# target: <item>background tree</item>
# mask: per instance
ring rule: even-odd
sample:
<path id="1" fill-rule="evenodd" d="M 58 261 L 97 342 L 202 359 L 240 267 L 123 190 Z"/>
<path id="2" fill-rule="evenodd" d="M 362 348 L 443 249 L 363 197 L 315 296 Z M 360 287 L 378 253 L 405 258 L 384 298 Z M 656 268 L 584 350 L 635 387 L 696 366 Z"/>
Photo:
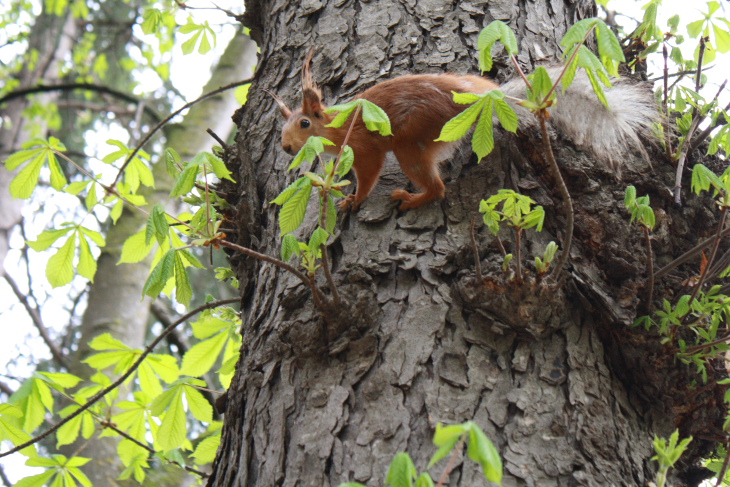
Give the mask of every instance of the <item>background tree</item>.
<path id="1" fill-rule="evenodd" d="M 153 54 L 147 57 L 150 66 L 139 65 L 127 55 L 135 46 L 154 54 L 154 45 L 145 47 L 132 32 L 144 13 L 156 4 L 102 1 L 91 15 L 79 15 L 85 6 L 79 2 L 73 5 L 44 4 L 42 12 L 31 26 L 27 38 L 28 49 L 25 63 L 8 66 L 9 73 L 18 68 L 14 83 L 6 83 L 6 107 L 2 137 L 3 160 L 31 137 L 38 137 L 49 131 L 61 137 L 75 154 L 95 153 L 99 141 L 88 137 L 88 129 L 99 131 L 119 119 L 135 144 L 147 134 L 169 107 L 169 100 L 150 94 L 140 97 L 132 94 L 133 75 L 153 69 L 165 77 L 165 65 L 152 64 Z M 88 380 L 94 371 L 82 362 L 91 354 L 88 345 L 93 338 L 103 333 L 110 333 L 131 347 L 141 348 L 155 320 L 150 320 L 150 298 L 140 302 L 144 285 L 151 268 L 152 256 L 137 263 L 119 266 L 122 244 L 145 226 L 147 216 L 134 210 L 124 210 L 106 235 L 107 244 L 99 257 L 96 279 L 87 289 L 79 289 L 81 306 L 71 308 L 68 327 L 57 335 L 43 323 L 42 300 L 32 293 L 24 293 L 8 272 L 5 278 L 31 313 L 54 358 L 40 369 L 55 371 L 68 371 Z M 165 129 L 165 143 L 173 145 L 186 161 L 215 143 L 201 126 L 209 129 L 226 139 L 234 126 L 219 113 L 232 112 L 239 104 L 233 90 L 228 90 L 188 111 L 182 121 Z M 125 467 L 116 452 L 119 438 L 83 438 L 62 450 L 69 456 L 79 452 L 94 459 L 83 468 L 93 485 L 115 485 Z M 208 84 L 203 88 L 206 93 L 249 77 L 255 64 L 256 45 L 239 29 L 214 69 Z M 156 187 L 140 191 L 151 206 L 160 203 L 176 209 L 180 206 L 168 197 L 173 184 L 166 171 L 164 158 L 155 157 L 152 167 Z M 12 175 L 2 166 L 3 225 L 2 262 L 7 250 L 7 238 L 20 219 L 21 200 L 11 198 L 8 189 Z M 10 23 L 28 13 L 20 2 L 7 7 L 5 23 Z M 172 32 L 159 32 L 158 42 L 168 45 L 153 55 L 162 57 L 172 49 Z M 41 107 L 56 115 L 51 126 L 28 115 L 44 113 Z M 145 146 L 149 151 L 159 150 L 160 136 L 156 136 Z M 177 335 L 174 347 L 183 354 L 185 337 Z M 70 165 L 64 168 L 71 179 L 78 170 Z M 29 282 L 27 288 L 46 287 L 44 282 Z M 24 42 L 22 23 L 16 25 L 21 33 L 15 41 Z M 14 96 L 22 90 L 29 92 L 27 96 Z M 31 56 L 36 49 L 40 62 Z M 170 81 L 163 79 L 164 84 L 174 89 Z M 35 223 L 26 221 L 25 225 L 31 229 Z M 73 64 L 63 62 L 73 58 Z"/>

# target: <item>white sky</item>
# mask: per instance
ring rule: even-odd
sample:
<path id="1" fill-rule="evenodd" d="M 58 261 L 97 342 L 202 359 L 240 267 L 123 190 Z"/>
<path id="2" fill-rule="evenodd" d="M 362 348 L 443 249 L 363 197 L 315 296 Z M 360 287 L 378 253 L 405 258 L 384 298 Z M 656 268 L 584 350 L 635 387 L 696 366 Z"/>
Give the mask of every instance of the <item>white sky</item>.
<path id="1" fill-rule="evenodd" d="M 8 303 L 8 296 L 14 296 L 5 281 L 0 278 L 0 308 L 3 338 L 0 342 L 0 357 L 32 357 L 32 361 L 51 357 L 21 305 Z M 216 50 L 204 56 L 196 53 L 183 57 L 178 42 L 171 66 L 171 77 L 178 88 L 189 101 L 200 95 L 210 72 L 211 63 L 217 59 L 233 33 L 234 27 L 226 25 L 218 37 Z M 74 295 L 86 283 L 78 281 L 70 285 L 75 288 L 72 292 L 68 286 L 55 290 L 50 290 L 50 286 L 36 283 L 38 296 L 43 297 L 45 292 L 51 292 L 51 297 L 42 311 L 45 324 L 60 334 L 66 325 L 67 315 L 65 309 L 69 295 Z M 699 9 L 706 9 L 704 2 L 694 2 L 691 8 L 686 0 L 665 0 L 662 12 L 679 13 L 682 25 L 702 17 Z M 0 363 L 0 379 L 13 387 L 17 387 L 18 383 L 8 379 L 6 375 L 25 377 L 32 371 L 32 365 L 21 359 L 17 365 L 9 367 L 4 363 Z M 20 256 L 20 251 L 12 251 L 4 265 L 22 288 L 27 289 L 27 280 Z M 17 455 L 0 460 L 11 480 L 37 472 L 21 465 L 25 458 Z M 229 24 L 233 21 L 219 12 L 211 10 L 190 10 L 197 22 L 208 20 L 211 25 Z M 642 17 L 641 4 L 630 0 L 613 0 L 608 6 L 636 18 Z M 712 97 L 727 74 L 727 70 L 719 67 L 706 73 L 711 80 L 707 91 Z M 44 282 L 45 259 L 35 253 L 31 271 L 39 282 Z M 242 0 L 215 0 L 215 4 L 225 9 L 239 13 Z M 37 218 L 39 209 L 36 204 L 26 205 L 24 212 L 27 217 L 33 215 Z M 187 2 L 190 6 L 208 6 L 212 3 L 205 0 L 192 0 Z M 142 80 L 147 86 L 156 87 L 160 82 L 150 75 L 149 79 Z M 624 17 L 619 17 L 618 22 L 627 24 L 627 31 L 632 31 L 634 25 Z M 22 246 L 22 239 L 16 234 L 11 244 L 16 248 Z M 100 137 L 104 140 L 111 137 L 120 138 L 118 134 L 109 133 Z M 728 56 L 724 56 L 724 61 L 715 61 L 716 66 L 727 65 Z M 51 208 L 45 208 L 48 221 L 53 217 Z M 187 13 L 181 12 L 180 23 L 184 23 Z M 7 51 L 0 50 L 0 62 L 2 57 Z M 30 233 L 37 234 L 38 230 L 30 229 Z M 691 57 L 691 53 L 686 53 L 684 57 Z M 725 94 L 725 104 L 728 98 Z"/>

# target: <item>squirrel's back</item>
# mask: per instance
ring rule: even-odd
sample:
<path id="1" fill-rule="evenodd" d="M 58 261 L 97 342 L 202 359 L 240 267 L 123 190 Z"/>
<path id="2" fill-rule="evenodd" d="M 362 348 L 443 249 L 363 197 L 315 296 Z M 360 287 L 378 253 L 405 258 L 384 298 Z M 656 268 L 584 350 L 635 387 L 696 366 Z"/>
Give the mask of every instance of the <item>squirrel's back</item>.
<path id="1" fill-rule="evenodd" d="M 397 145 L 399 138 L 412 137 L 432 141 L 439 137 L 441 129 L 447 122 L 465 109 L 466 105 L 454 103 L 452 92 L 463 93 L 467 92 L 480 93 L 499 88 L 497 84 L 485 78 L 469 75 L 439 74 L 416 74 L 400 76 L 380 83 L 366 90 L 356 97 L 370 101 L 384 110 L 390 119 L 394 138 L 393 143 Z"/>
<path id="2" fill-rule="evenodd" d="M 661 120 L 650 88 L 645 84 L 638 84 L 622 79 L 612 79 L 613 87 L 605 90 L 610 110 L 599 101 L 586 75 L 580 70 L 566 93 L 558 92 L 557 102 L 550 110 L 551 124 L 576 144 L 593 152 L 598 159 L 605 162 L 618 172 L 622 161 L 628 153 L 635 151 L 647 156 L 642 140 L 653 140 L 652 124 Z M 392 143 L 397 144 L 404 138 L 415 138 L 432 141 L 439 137 L 441 129 L 446 122 L 463 111 L 468 105 L 455 104 L 452 92 L 482 93 L 498 88 L 511 97 L 525 98 L 526 89 L 523 80 L 519 78 L 510 81 L 501 86 L 488 79 L 471 75 L 437 74 L 413 74 L 399 77 L 379 83 L 360 94 L 357 98 L 367 99 L 382 108 L 389 115 L 394 135 Z M 523 129 L 536 124 L 536 118 L 526 109 L 510 102 L 520 117 L 520 124 Z M 562 66 L 547 68 L 553 81 L 559 76 Z"/>

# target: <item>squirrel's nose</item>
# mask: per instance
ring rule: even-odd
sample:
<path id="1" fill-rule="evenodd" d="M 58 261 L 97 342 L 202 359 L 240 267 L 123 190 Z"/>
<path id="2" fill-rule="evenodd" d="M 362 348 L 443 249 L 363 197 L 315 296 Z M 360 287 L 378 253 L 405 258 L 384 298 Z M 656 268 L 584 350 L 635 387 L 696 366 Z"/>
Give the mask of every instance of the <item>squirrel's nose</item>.
<path id="1" fill-rule="evenodd" d="M 282 145 L 283 150 L 287 153 L 291 155 L 292 153 L 292 149 L 291 145 L 287 144 L 288 145 Z"/>

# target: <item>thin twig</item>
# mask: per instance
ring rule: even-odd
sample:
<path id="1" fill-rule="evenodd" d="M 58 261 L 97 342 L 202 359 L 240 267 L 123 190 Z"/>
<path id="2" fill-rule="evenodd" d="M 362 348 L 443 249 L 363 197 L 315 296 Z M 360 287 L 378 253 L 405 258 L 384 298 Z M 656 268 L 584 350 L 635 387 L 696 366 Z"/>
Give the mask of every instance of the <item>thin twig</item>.
<path id="1" fill-rule="evenodd" d="M 206 132 L 212 137 L 213 137 L 224 150 L 228 147 L 226 143 L 211 129 L 207 127 Z"/>
<path id="2" fill-rule="evenodd" d="M 311 288 L 315 302 L 324 303 L 321 293 L 316 285 L 312 285 L 309 277 L 284 261 L 268 256 L 231 242 L 224 240 L 218 240 L 219 245 L 230 248 L 249 256 L 272 264 L 291 273 L 299 279 L 306 285 Z M 320 310 L 324 310 L 324 308 L 319 308 Z"/>
<path id="3" fill-rule="evenodd" d="M 712 236 L 703 241 L 668 264 L 655 273 L 655 278 L 656 280 L 660 279 L 679 266 L 689 261 L 710 246 L 715 242 L 716 236 Z M 724 238 L 730 235 L 730 228 L 725 229 L 719 234 L 720 238 Z"/>
<path id="4" fill-rule="evenodd" d="M 563 240 L 562 252 L 559 260 L 552 272 L 551 275 L 556 281 L 558 279 L 563 267 L 568 260 L 572 243 L 574 224 L 574 214 L 572 200 L 561 174 L 553 153 L 547 128 L 546 120 L 544 116 L 538 116 L 540 123 L 541 131 L 545 148 L 545 153 L 554 178 L 563 199 L 566 216 L 566 223 L 565 236 Z"/>
<path id="5" fill-rule="evenodd" d="M 41 337 L 48 347 L 52 355 L 59 365 L 68 368 L 68 363 L 67 359 L 63 354 L 56 344 L 51 338 L 48 330 L 42 320 L 39 310 L 30 304 L 28 298 L 20 289 L 15 281 L 6 272 L 2 271 L 3 277 L 10 286 L 17 298 L 25 308 L 33 323 L 37 329 Z"/>
<path id="6" fill-rule="evenodd" d="M 482 273 L 481 262 L 480 256 L 476 241 L 475 228 L 475 220 L 476 219 L 472 218 L 470 231 L 472 246 L 475 260 L 476 276 L 477 281 L 480 285 L 484 282 Z"/>
<path id="7" fill-rule="evenodd" d="M 722 466 L 720 470 L 717 475 L 717 481 L 714 487 L 719 487 L 722 485 L 730 463 L 730 449 L 728 449 L 728 441 L 725 442 L 726 454 Z"/>
<path id="8" fill-rule="evenodd" d="M 466 435 L 464 434 L 460 439 L 453 452 L 449 462 L 447 466 L 439 480 L 436 487 L 442 487 L 451 471 L 453 470 L 457 457 L 461 451 L 463 447 L 465 441 Z"/>
<path id="9" fill-rule="evenodd" d="M 332 304 L 335 306 L 339 306 L 341 302 L 341 298 L 332 276 L 328 250 L 329 247 L 326 245 L 322 245 L 321 256 L 323 271 L 329 287 L 332 293 Z M 320 214 L 320 226 L 326 230 L 327 222 L 327 217 L 326 212 L 330 196 L 329 192 L 323 192 Z"/>
<path id="10" fill-rule="evenodd" d="M 707 264 L 702 271 L 698 282 L 688 302 L 687 306 L 690 307 L 705 282 L 708 270 L 713 263 L 721 240 L 721 233 L 725 226 L 726 217 L 728 212 L 728 207 L 723 207 L 715 238 L 715 241 Z M 690 313 L 689 310 L 685 317 Z"/>
<path id="11" fill-rule="evenodd" d="M 669 77 L 668 70 L 668 50 L 666 42 L 663 45 L 664 72 L 663 79 L 664 83 L 663 104 L 662 103 L 664 116 L 662 126 L 664 135 L 665 147 L 665 152 L 668 162 L 672 162 L 671 142 L 669 136 L 669 121 L 668 98 L 668 81 Z"/>
<path id="12" fill-rule="evenodd" d="M 67 83 L 56 85 L 38 85 L 31 87 L 18 89 L 0 97 L 0 105 L 13 99 L 23 97 L 36 93 L 56 91 L 69 91 L 78 90 L 93 91 L 110 95 L 135 104 L 140 104 L 140 99 L 112 88 L 88 83 Z M 144 107 L 145 112 L 156 121 L 160 121 L 160 115 L 151 108 L 146 106 Z"/>
<path id="13" fill-rule="evenodd" d="M 674 195 L 676 204 L 681 206 L 681 188 L 682 184 L 681 180 L 687 155 L 688 155 L 689 143 L 695 130 L 699 124 L 697 115 L 698 111 L 696 106 L 692 111 L 692 122 L 680 150 L 680 156 L 678 160 L 675 181 Z M 698 65 L 695 83 L 695 92 L 699 93 L 701 86 L 702 63 L 706 46 L 704 37 L 701 37 L 698 58 Z"/>
<path id="14" fill-rule="evenodd" d="M 119 180 L 121 175 L 132 160 L 145 144 L 150 140 L 152 136 L 164 126 L 173 118 L 186 109 L 204 100 L 220 93 L 242 85 L 251 82 L 253 78 L 249 78 L 245 80 L 232 83 L 202 95 L 196 99 L 184 105 L 184 106 L 172 113 L 153 128 L 135 148 L 122 165 L 117 174 L 111 186 L 115 186 Z"/>
<path id="15" fill-rule="evenodd" d="M 647 251 L 647 304 L 646 308 L 648 313 L 651 313 L 653 307 L 652 303 L 653 299 L 654 281 L 653 261 L 653 257 L 649 227 L 645 225 L 641 225 L 643 226 L 646 241 Z"/>
<path id="16" fill-rule="evenodd" d="M 722 125 L 727 124 L 727 120 L 720 122 L 721 118 L 725 117 L 718 117 L 715 123 L 710 124 L 694 138 L 689 147 L 688 152 L 690 153 L 698 147 L 710 134 L 714 129 Z M 730 111 L 730 102 L 725 106 L 724 111 Z M 721 90 L 719 90 L 718 93 L 713 101 L 717 99 L 719 95 Z M 728 80 L 726 80 L 722 85 L 723 89 Z"/>
<path id="17" fill-rule="evenodd" d="M 155 455 L 157 451 L 145 443 L 138 440 L 117 427 L 111 421 L 101 420 L 100 421 L 101 426 L 112 430 L 121 436 L 139 446 L 149 452 L 150 454 Z M 211 475 L 186 465 L 181 466 L 186 470 L 203 478 L 207 478 Z M 179 464 L 167 458 L 168 463 L 174 464 L 179 466 Z"/>
<path id="18" fill-rule="evenodd" d="M 220 306 L 226 304 L 239 302 L 240 298 L 213 301 L 202 305 L 190 311 L 160 333 L 144 350 L 127 371 L 111 384 L 92 397 L 75 411 L 41 434 L 5 452 L 0 453 L 0 458 L 4 457 L 28 447 L 44 439 L 64 425 L 79 415 L 119 386 L 135 371 L 158 344 L 171 332 L 180 324 L 202 311 Z"/>

